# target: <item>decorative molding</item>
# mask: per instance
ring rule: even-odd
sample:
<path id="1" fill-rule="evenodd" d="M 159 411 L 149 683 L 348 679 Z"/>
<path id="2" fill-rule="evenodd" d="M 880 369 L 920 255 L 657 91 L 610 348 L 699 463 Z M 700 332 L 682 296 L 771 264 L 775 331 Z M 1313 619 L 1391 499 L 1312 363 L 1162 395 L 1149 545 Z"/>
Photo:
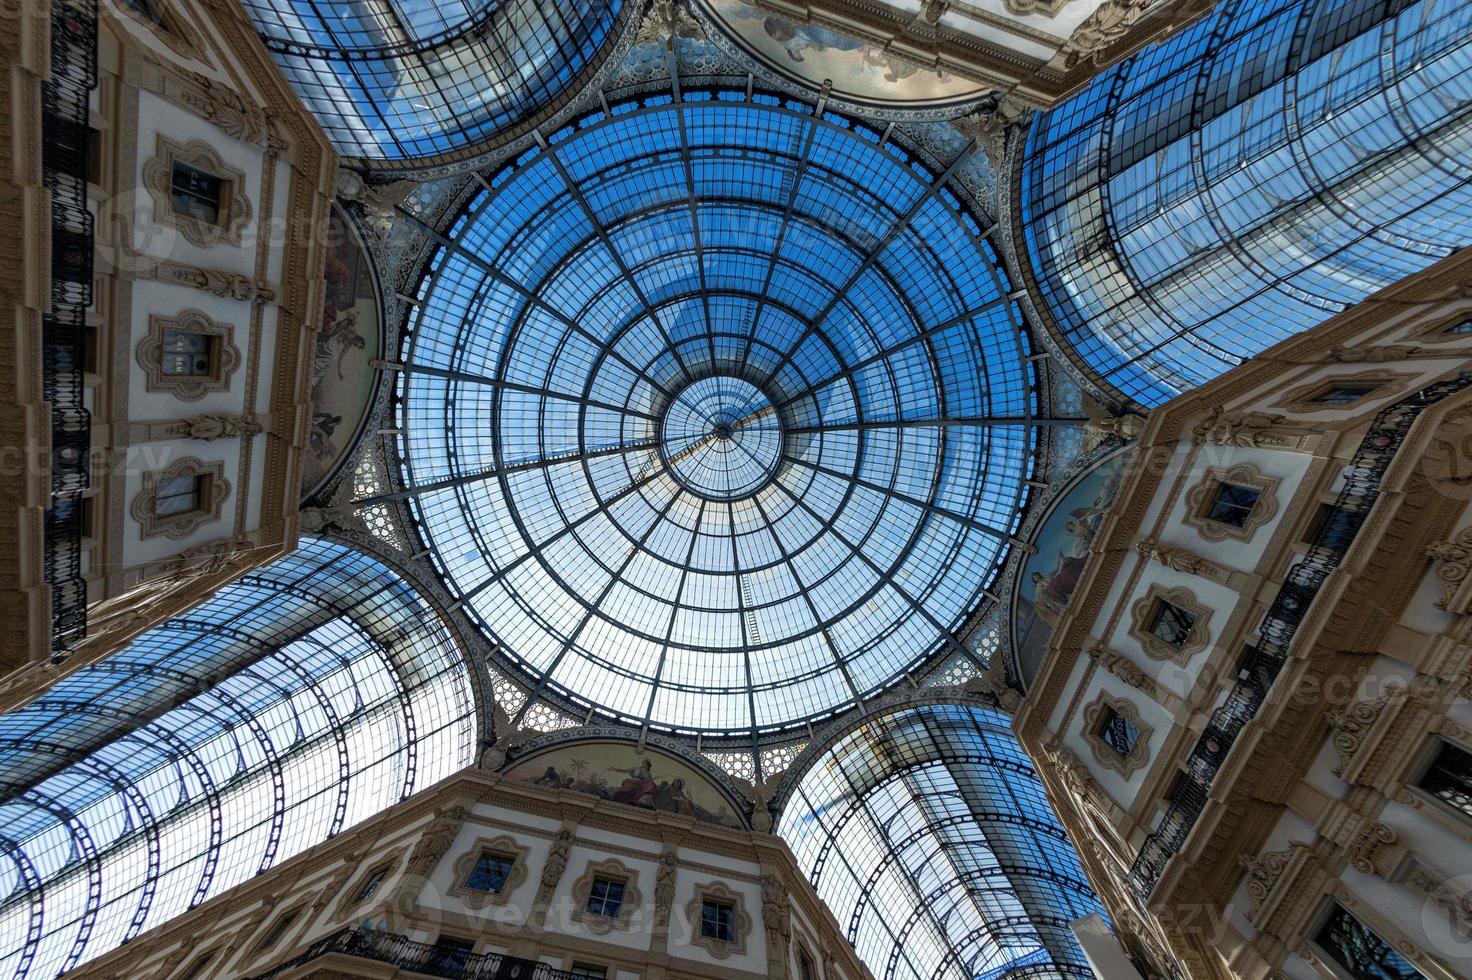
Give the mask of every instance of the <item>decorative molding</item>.
<path id="1" fill-rule="evenodd" d="M 1191 427 L 1192 440 L 1198 445 L 1205 444 L 1243 448 L 1285 448 L 1300 445 L 1300 434 L 1284 432 L 1280 427 L 1289 420 L 1283 415 L 1252 411 L 1227 411 L 1221 404 L 1213 405 L 1206 417 Z"/>
<path id="2" fill-rule="evenodd" d="M 1442 594 L 1434 603 L 1437 607 L 1452 613 L 1466 613 L 1472 610 L 1472 556 L 1472 524 L 1462 529 L 1450 540 L 1437 542 L 1427 547 L 1425 554 L 1435 563 L 1435 575 L 1441 586 Z"/>
<path id="3" fill-rule="evenodd" d="M 1382 847 L 1396 844 L 1398 840 L 1398 833 L 1386 824 L 1376 821 L 1372 821 L 1365 824 L 1356 834 L 1346 846 L 1346 852 L 1351 866 L 1360 873 L 1370 875 L 1378 873 L 1375 858 Z"/>
<path id="4" fill-rule="evenodd" d="M 1014 127 L 1024 122 L 1030 111 L 1030 107 L 1010 94 L 992 92 L 979 103 L 974 111 L 953 121 L 957 130 L 975 141 L 994 169 L 1000 169 L 1005 157 L 1008 133 Z M 1110 420 L 1123 423 L 1127 419 L 1136 417 L 1127 415 L 1124 419 Z"/>
<path id="5" fill-rule="evenodd" d="M 144 185 L 154 202 L 153 220 L 158 224 L 174 227 L 189 241 L 199 247 L 211 247 L 222 242 L 241 245 L 243 228 L 250 220 L 253 210 L 245 192 L 245 175 L 242 170 L 228 165 L 216 150 L 204 141 L 196 140 L 181 144 L 159 134 L 157 154 L 144 165 L 142 174 Z M 220 179 L 222 183 L 221 222 L 217 224 L 176 213 L 173 208 L 171 185 L 173 169 L 176 162 L 189 165 Z"/>
<path id="6" fill-rule="evenodd" d="M 133 278 L 175 283 L 204 291 L 216 296 L 246 302 L 270 302 L 276 299 L 276 289 L 270 282 L 255 280 L 245 275 L 165 260 L 160 260 L 129 250 L 123 250 Z"/>
<path id="7" fill-rule="evenodd" d="M 1377 698 L 1357 702 L 1342 710 L 1331 710 L 1326 717 L 1332 731 L 1331 742 L 1338 756 L 1338 762 L 1331 770 L 1333 774 L 1342 778 L 1385 708 L 1403 692 L 1397 689 Z"/>
<path id="8" fill-rule="evenodd" d="M 234 342 L 234 325 L 217 322 L 198 309 L 187 309 L 172 317 L 150 315 L 148 331 L 136 349 L 135 359 L 145 373 L 145 390 L 149 392 L 167 392 L 182 400 L 192 401 L 202 399 L 207 393 L 229 390 L 231 376 L 241 364 L 241 352 Z M 167 375 L 163 372 L 163 335 L 166 330 L 174 330 L 215 338 L 211 374 L 207 376 Z"/>
<path id="9" fill-rule="evenodd" d="M 406 875 L 419 878 L 427 878 L 450 847 L 469 813 L 462 804 L 437 809 L 431 822 L 420 832 L 420 836 L 410 854 L 406 869 Z"/>
<path id="10" fill-rule="evenodd" d="M 615 857 L 603 860 L 590 860 L 584 871 L 571 886 L 573 905 L 571 917 L 597 935 L 604 935 L 615 930 L 628 931 L 632 929 L 634 916 L 642 899 L 642 894 L 637 886 L 638 874 Z M 625 886 L 618 914 L 612 917 L 588 912 L 587 906 L 594 881 L 600 877 L 620 882 Z"/>
<path id="11" fill-rule="evenodd" d="M 1131 687 L 1150 693 L 1156 687 L 1146 673 L 1127 657 L 1102 646 L 1094 646 L 1087 649 L 1088 656 L 1111 674 Z"/>
<path id="12" fill-rule="evenodd" d="M 1378 363 L 1392 363 L 1436 353 L 1430 349 L 1416 346 L 1357 346 L 1341 346 L 1331 347 L 1324 352 L 1323 359 L 1328 362 L 1341 364 Z"/>
<path id="13" fill-rule="evenodd" d="M 1472 935 L 1472 893 L 1455 887 L 1450 880 L 1417 861 L 1412 864 L 1404 880 L 1409 888 L 1419 892 L 1431 903 L 1450 915 L 1453 925 L 1463 936 Z"/>
<path id="14" fill-rule="evenodd" d="M 133 22 L 142 26 L 177 55 L 190 59 L 198 60 L 201 56 L 199 38 L 186 19 L 176 16 L 167 0 L 151 0 L 150 4 L 158 16 L 161 23 L 151 20 L 124 0 L 118 0 L 107 7 L 112 13 L 120 13 Z"/>
<path id="15" fill-rule="evenodd" d="M 775 960 L 785 962 L 791 939 L 791 926 L 790 903 L 786 888 L 778 876 L 771 874 L 766 874 L 761 877 L 763 923 L 768 947 L 776 953 Z"/>
<path id="16" fill-rule="evenodd" d="M 1213 542 L 1228 539 L 1250 541 L 1258 528 L 1272 520 L 1279 508 L 1276 493 L 1281 479 L 1265 475 L 1254 464 L 1243 463 L 1224 468 L 1209 467 L 1203 479 L 1185 493 L 1186 514 L 1184 520 L 1187 525 L 1195 528 L 1202 537 Z M 1220 485 L 1226 483 L 1258 489 L 1259 495 L 1241 528 L 1206 517 Z"/>
<path id="17" fill-rule="evenodd" d="M 1070 0 L 1003 0 L 1004 8 L 1011 13 L 1021 16 L 1033 14 L 1041 14 L 1051 17 L 1056 15 Z"/>
<path id="18" fill-rule="evenodd" d="M 639 26 L 633 42 L 637 46 L 654 43 L 668 47 L 674 38 L 697 38 L 705 36 L 701 26 L 688 12 L 683 5 L 675 0 L 653 0 Z"/>
<path id="19" fill-rule="evenodd" d="M 564 824 L 558 831 L 553 839 L 540 876 L 538 890 L 534 904 L 544 908 L 565 872 L 574 838 L 574 833 L 571 826 Z"/>
<path id="20" fill-rule="evenodd" d="M 1200 603 L 1192 591 L 1184 587 L 1166 587 L 1152 583 L 1144 596 L 1134 602 L 1131 608 L 1131 624 L 1127 633 L 1136 639 L 1147 654 L 1155 659 L 1184 664 L 1195 654 L 1206 647 L 1209 637 L 1206 627 L 1212 611 Z M 1178 648 L 1162 640 L 1149 630 L 1159 602 L 1167 603 L 1192 614 L 1195 618 L 1183 644 Z"/>
<path id="21" fill-rule="evenodd" d="M 1289 849 L 1264 853 L 1258 856 L 1239 855 L 1238 862 L 1248 873 L 1246 888 L 1251 905 L 1250 914 L 1255 915 L 1263 906 L 1287 868 L 1291 859 L 1297 850 L 1306 845 L 1292 844 Z"/>
<path id="22" fill-rule="evenodd" d="M 1227 583 L 1232 577 L 1232 571 L 1223 567 L 1191 550 L 1161 543 L 1157 539 L 1145 538 L 1136 543 L 1136 549 L 1146 560 L 1153 561 L 1171 570 L 1194 575 L 1221 583 Z"/>
<path id="23" fill-rule="evenodd" d="M 1380 370 L 1369 370 L 1352 374 L 1334 375 L 1318 375 L 1310 382 L 1288 389 L 1273 406 L 1297 414 L 1331 411 L 1350 412 L 1363 407 L 1366 403 L 1399 394 L 1404 384 L 1414 378 L 1414 374 L 1396 373 Z M 1316 397 L 1337 386 L 1351 384 L 1375 384 L 1373 388 L 1352 401 L 1330 403 L 1315 401 Z"/>
<path id="24" fill-rule="evenodd" d="M 744 896 L 717 881 L 696 884 L 694 891 L 694 896 L 686 906 L 686 913 L 691 932 L 690 944 L 703 948 L 714 958 L 724 960 L 733 955 L 745 955 L 753 921 L 745 908 Z M 702 924 L 702 907 L 707 900 L 731 905 L 733 912 L 733 941 L 726 941 L 703 935 Z"/>
<path id="25" fill-rule="evenodd" d="M 1060 50 L 1066 68 L 1072 68 L 1086 57 L 1097 66 L 1102 65 L 1109 48 L 1124 38 L 1147 11 L 1161 0 L 1106 0 L 1082 22 L 1065 42 Z"/>
<path id="26" fill-rule="evenodd" d="M 140 534 L 144 539 L 161 535 L 173 539 L 181 539 L 193 533 L 201 526 L 219 519 L 225 499 L 229 496 L 231 485 L 224 477 L 224 462 L 207 463 L 195 457 L 182 457 L 164 470 L 145 472 L 142 476 L 142 488 L 131 502 L 130 513 L 140 526 Z M 175 515 L 161 517 L 157 513 L 157 488 L 159 484 L 184 476 L 207 477 L 204 489 L 207 499 L 201 499 L 199 509 Z"/>
<path id="27" fill-rule="evenodd" d="M 380 860 L 374 862 L 355 876 L 351 868 L 345 869 L 347 873 L 341 880 L 345 886 L 341 888 L 333 915 L 338 917 L 387 894 L 386 887 L 393 878 L 405 854 L 406 848 L 399 847 L 392 850 Z M 386 869 L 382 880 L 372 894 L 359 901 L 356 897 L 366 880 L 381 869 Z M 362 857 L 349 855 L 345 859 L 355 863 Z M 330 892 L 325 891 L 323 897 L 330 901 Z"/>
<path id="28" fill-rule="evenodd" d="M 247 103 L 237 92 L 215 84 L 208 79 L 202 79 L 200 86 L 186 85 L 180 87 L 180 100 L 186 105 L 229 137 L 264 149 L 286 150 L 288 144 L 276 134 L 273 118 L 259 107 Z"/>
<path id="29" fill-rule="evenodd" d="M 254 417 L 223 414 L 205 414 L 168 423 L 162 426 L 162 434 L 169 438 L 186 438 L 203 441 L 253 436 L 263 431 L 263 425 Z"/>
<path id="30" fill-rule="evenodd" d="M 1114 697 L 1101 691 L 1093 703 L 1085 707 L 1083 712 L 1084 728 L 1083 735 L 1092 750 L 1094 758 L 1099 764 L 1128 778 L 1149 760 L 1149 742 L 1154 729 L 1143 721 L 1136 706 L 1126 699 Z M 1123 755 L 1103 740 L 1100 731 L 1111 711 L 1129 723 L 1138 733 L 1128 752 Z"/>

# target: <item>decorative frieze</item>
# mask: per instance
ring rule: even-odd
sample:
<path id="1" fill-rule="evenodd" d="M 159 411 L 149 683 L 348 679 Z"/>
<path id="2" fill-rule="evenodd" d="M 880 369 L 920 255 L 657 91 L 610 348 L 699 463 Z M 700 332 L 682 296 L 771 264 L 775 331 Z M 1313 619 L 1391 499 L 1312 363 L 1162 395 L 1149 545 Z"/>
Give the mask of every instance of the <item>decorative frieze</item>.
<path id="1" fill-rule="evenodd" d="M 1197 576 L 1221 583 L 1230 585 L 1237 576 L 1234 572 L 1189 549 L 1162 543 L 1152 538 L 1146 538 L 1136 543 L 1136 550 L 1145 558 L 1172 570 Z"/>
<path id="2" fill-rule="evenodd" d="M 1376 862 L 1376 857 L 1385 846 L 1397 843 L 1398 835 L 1394 829 L 1383 823 L 1376 821 L 1371 821 L 1362 826 L 1346 846 L 1346 852 L 1351 866 L 1358 872 L 1368 875 L 1379 873 Z"/>
<path id="3" fill-rule="evenodd" d="M 1451 540 L 1438 542 L 1427 547 L 1426 554 L 1434 563 L 1434 571 L 1443 593 L 1435 602 L 1436 606 L 1453 613 L 1464 614 L 1472 610 L 1472 577 L 1468 576 L 1472 568 L 1472 524 L 1460 530 Z"/>
<path id="4" fill-rule="evenodd" d="M 1307 430 L 1289 427 L 1287 416 L 1257 411 L 1228 411 L 1223 405 L 1214 405 L 1205 417 L 1191 428 L 1192 439 L 1198 445 L 1208 444 L 1235 448 L 1269 448 L 1273 449 L 1302 448 Z"/>

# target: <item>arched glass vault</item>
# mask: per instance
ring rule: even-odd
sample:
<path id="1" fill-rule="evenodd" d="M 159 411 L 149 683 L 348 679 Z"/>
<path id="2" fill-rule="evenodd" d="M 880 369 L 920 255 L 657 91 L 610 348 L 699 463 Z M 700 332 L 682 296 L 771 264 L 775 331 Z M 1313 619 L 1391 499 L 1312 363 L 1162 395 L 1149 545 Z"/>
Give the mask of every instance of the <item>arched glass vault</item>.
<path id="1" fill-rule="evenodd" d="M 250 573 L 191 610 L 141 635 L 113 657 L 59 680 L 45 695 L 0 720 L 0 977 L 51 977 L 112 948 L 474 762 L 476 716 L 468 668 L 432 609 L 394 572 L 368 556 L 338 544 L 310 539 L 294 554 Z"/>
<path id="2" fill-rule="evenodd" d="M 398 390 L 403 489 L 386 496 L 406 502 L 436 569 L 464 609 L 536 689 L 623 722 L 688 733 L 744 735 L 803 725 L 878 692 L 957 639 L 1003 562 L 1027 499 L 1044 417 L 1027 332 L 985 231 L 950 181 L 976 150 L 968 146 L 940 173 L 862 122 L 769 95 L 689 89 L 626 101 L 577 121 L 496 173 L 446 232 L 424 229 L 441 242 L 408 332 Z"/>
<path id="3" fill-rule="evenodd" d="M 981 706 L 940 704 L 898 709 L 869 719 L 839 738 L 807 764 L 783 802 L 777 829 L 865 962 L 879 980 L 970 980 L 1005 977 L 1093 977 L 1067 925 L 1102 908 L 1089 886 L 1070 841 L 1051 810 L 1039 778 L 1012 735 L 1006 715 Z"/>
<path id="4" fill-rule="evenodd" d="M 318 0 L 243 0 L 263 40 L 306 105 L 344 156 L 369 160 L 413 160 L 465 148 L 520 125 L 557 101 L 605 52 L 616 35 L 624 0 L 584 0 L 574 3 L 533 0 L 350 0 L 333 4 Z"/>
<path id="5" fill-rule="evenodd" d="M 1021 165 L 1020 214 L 1027 259 L 1037 282 L 1039 304 L 1054 320 L 1063 340 L 1103 384 L 1144 405 L 1155 406 L 1472 242 L 1467 216 L 1472 210 L 1472 5 L 1442 0 L 1227 0 L 1192 26 L 1101 74 L 1084 92 L 1034 121 Z"/>

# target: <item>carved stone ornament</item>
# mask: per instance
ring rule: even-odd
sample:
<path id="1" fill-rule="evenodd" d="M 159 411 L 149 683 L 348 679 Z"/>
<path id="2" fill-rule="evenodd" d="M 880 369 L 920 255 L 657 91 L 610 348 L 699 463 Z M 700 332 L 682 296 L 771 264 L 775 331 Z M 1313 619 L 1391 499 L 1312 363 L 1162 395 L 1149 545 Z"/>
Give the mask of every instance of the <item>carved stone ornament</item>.
<path id="1" fill-rule="evenodd" d="M 1220 405 L 1214 405 L 1205 418 L 1191 428 L 1193 440 L 1198 444 L 1209 443 L 1215 445 L 1248 448 L 1260 448 L 1284 445 L 1288 440 L 1272 432 L 1273 427 L 1285 424 L 1289 420 L 1283 415 L 1252 411 L 1230 412 Z"/>
<path id="2" fill-rule="evenodd" d="M 204 441 L 252 436 L 263 432 L 263 427 L 254 417 L 219 414 L 206 414 L 170 423 L 165 426 L 165 432 L 169 437 L 186 438 Z"/>
<path id="3" fill-rule="evenodd" d="M 589 862 L 584 871 L 573 884 L 571 889 L 573 904 L 572 919 L 581 923 L 592 933 L 602 935 L 615 931 L 629 931 L 633 925 L 633 919 L 640 906 L 642 895 L 637 885 L 638 874 L 615 858 Z M 592 913 L 587 908 L 594 880 L 599 877 L 621 882 L 625 887 L 617 916 L 609 916 Z"/>
<path id="4" fill-rule="evenodd" d="M 1256 857 L 1248 855 L 1239 855 L 1238 863 L 1249 872 L 1246 887 L 1251 904 L 1251 910 L 1254 914 L 1267 899 L 1284 872 L 1297 847 L 1304 845 L 1294 844 L 1287 850 L 1266 852 Z"/>
<path id="5" fill-rule="evenodd" d="M 762 913 L 767 942 L 770 947 L 779 951 L 779 958 L 785 958 L 791 935 L 790 903 L 786 888 L 777 876 L 768 874 L 761 878 L 762 896 Z"/>
<path id="6" fill-rule="evenodd" d="M 640 25 L 634 41 L 635 46 L 655 43 L 667 46 L 675 38 L 697 38 L 703 35 L 698 24 L 678 0 L 654 0 Z"/>
<path id="7" fill-rule="evenodd" d="M 129 264 L 139 268 L 147 268 L 151 264 L 152 277 L 160 281 L 177 283 L 204 291 L 216 296 L 246 302 L 272 302 L 276 297 L 275 288 L 270 283 L 256 280 L 244 275 L 168 261 L 157 261 L 135 252 L 128 252 Z"/>
<path id="8" fill-rule="evenodd" d="M 989 695 L 996 700 L 999 706 L 1008 711 L 1015 713 L 1021 705 L 1022 699 L 1021 694 L 1008 683 L 1005 667 L 1005 657 L 993 655 L 986 668 L 978 674 L 968 678 L 961 683 L 961 688 L 968 693 Z"/>
<path id="9" fill-rule="evenodd" d="M 1004 0 L 1004 6 L 1007 11 L 1020 16 L 1032 14 L 1040 14 L 1052 17 L 1056 15 L 1070 0 Z"/>
<path id="10" fill-rule="evenodd" d="M 1332 363 L 1393 363 L 1434 353 L 1431 349 L 1414 346 L 1387 346 L 1383 347 L 1337 347 L 1327 350 L 1324 355 L 1324 359 Z"/>
<path id="11" fill-rule="evenodd" d="M 1206 647 L 1209 637 L 1207 626 L 1212 612 L 1199 602 L 1192 591 L 1183 587 L 1165 587 L 1152 583 L 1144 595 L 1131 606 L 1131 623 L 1127 633 L 1136 639 L 1147 654 L 1154 659 L 1184 664 L 1196 653 Z M 1195 620 L 1179 648 L 1151 632 L 1151 625 L 1162 602 L 1192 614 Z"/>
<path id="12" fill-rule="evenodd" d="M 665 927 L 668 923 L 675 895 L 678 868 L 676 851 L 672 848 L 668 848 L 661 853 L 654 891 L 655 905 L 655 922 L 657 927 Z"/>
<path id="13" fill-rule="evenodd" d="M 1023 121 L 1030 110 L 1027 106 L 1010 95 L 995 91 L 980 101 L 975 111 L 959 119 L 953 121 L 953 125 L 963 134 L 976 140 L 978 146 L 995 169 L 1001 169 L 1005 158 L 1008 131 Z"/>
<path id="14" fill-rule="evenodd" d="M 1466 601 L 1458 601 L 1458 594 L 1466 589 L 1470 572 L 1472 572 L 1472 524 L 1458 532 L 1452 540 L 1434 543 L 1426 548 L 1426 555 L 1436 563 L 1435 574 L 1443 593 L 1435 602 L 1435 606 L 1450 612 L 1462 613 L 1470 611 Z"/>
<path id="15" fill-rule="evenodd" d="M 1066 67 L 1071 68 L 1084 58 L 1091 58 L 1095 64 L 1101 64 L 1109 48 L 1124 37 L 1146 12 L 1161 0 L 1106 0 L 1085 19 L 1068 39 L 1061 49 Z"/>
<path id="16" fill-rule="evenodd" d="M 1123 655 L 1102 646 L 1095 646 L 1088 649 L 1088 656 L 1111 674 L 1133 688 L 1144 690 L 1153 689 L 1155 685 L 1145 673 L 1132 661 Z"/>
<path id="17" fill-rule="evenodd" d="M 157 16 L 157 20 L 151 19 L 131 3 L 121 0 L 108 6 L 108 10 L 119 11 L 148 30 L 175 53 L 187 58 L 198 58 L 200 54 L 198 37 L 186 19 L 175 16 L 166 0 L 152 0 L 150 5 Z"/>
<path id="18" fill-rule="evenodd" d="M 487 746 L 481 756 L 480 768 L 492 771 L 498 770 L 505 763 L 511 752 L 542 734 L 537 729 L 527 726 L 516 726 L 502 704 L 498 700 L 493 706 L 493 719 L 495 740 Z"/>
<path id="19" fill-rule="evenodd" d="M 1400 692 L 1396 690 L 1376 698 L 1358 702 L 1345 709 L 1328 712 L 1328 721 L 1332 731 L 1332 743 L 1339 759 L 1338 763 L 1332 770 L 1334 775 L 1341 777 L 1359 750 L 1364 739 L 1385 708 Z"/>
<path id="20" fill-rule="evenodd" d="M 1275 494 L 1281 480 L 1264 474 L 1253 464 L 1243 463 L 1224 468 L 1210 467 L 1201 481 L 1188 490 L 1185 496 L 1186 512 L 1185 523 L 1195 528 L 1201 537 L 1209 541 L 1233 540 L 1250 541 L 1258 529 L 1273 519 L 1279 507 Z M 1219 489 L 1224 483 L 1256 489 L 1259 495 L 1242 525 L 1238 526 L 1211 519 L 1208 515 Z"/>
<path id="21" fill-rule="evenodd" d="M 690 944 L 703 948 L 714 958 L 723 960 L 733 955 L 745 955 L 752 926 L 752 918 L 746 910 L 743 895 L 732 890 L 719 881 L 696 884 L 694 896 L 686 905 L 686 915 L 691 931 Z M 702 934 L 702 907 L 707 900 L 731 906 L 733 913 L 732 941 L 726 941 Z"/>
<path id="22" fill-rule="evenodd" d="M 392 213 L 395 208 L 402 205 L 419 185 L 418 181 L 403 179 L 380 183 L 370 183 L 355 171 L 345 168 L 339 168 L 335 182 L 336 195 L 342 200 L 359 203 L 375 211 Z"/>
<path id="23" fill-rule="evenodd" d="M 1383 846 L 1395 844 L 1398 840 L 1398 835 L 1394 829 L 1383 823 L 1374 820 L 1361 828 L 1346 847 L 1350 865 L 1358 872 L 1368 875 L 1376 874 L 1375 856 Z"/>
<path id="24" fill-rule="evenodd" d="M 736 787 L 752 804 L 752 825 L 755 830 L 765 833 L 771 831 L 773 824 L 773 817 L 771 811 L 771 803 L 776 797 L 778 787 L 785 770 L 765 774 L 765 778 L 756 784 L 733 774 L 728 777 Z"/>
<path id="25" fill-rule="evenodd" d="M 148 331 L 135 350 L 135 359 L 145 374 L 145 390 L 151 392 L 167 392 L 185 401 L 199 400 L 211 392 L 228 390 L 231 376 L 241 363 L 241 352 L 233 342 L 234 326 L 227 324 L 217 323 L 201 310 L 187 309 L 172 317 L 155 315 L 150 317 Z M 163 339 L 166 330 L 178 331 L 212 338 L 211 370 L 209 375 L 183 375 L 165 374 L 163 366 Z"/>
<path id="26" fill-rule="evenodd" d="M 1085 440 L 1095 445 L 1110 437 L 1115 437 L 1123 441 L 1130 441 L 1138 438 L 1144 430 L 1146 422 L 1144 417 L 1132 414 L 1091 419 L 1085 424 Z"/>
<path id="27" fill-rule="evenodd" d="M 411 851 L 406 872 L 411 877 L 427 877 L 448 850 L 469 812 L 464 806 L 452 806 L 447 808 L 437 809 L 432 820 L 420 834 L 419 839 Z"/>
<path id="28" fill-rule="evenodd" d="M 141 537 L 165 536 L 171 539 L 180 539 L 191 535 L 201 526 L 219 519 L 225 499 L 229 496 L 231 485 L 224 477 L 224 462 L 206 463 L 196 457 L 183 457 L 164 470 L 145 472 L 142 476 L 142 488 L 130 503 L 130 513 L 139 524 Z M 159 516 L 157 512 L 157 491 L 159 485 L 184 476 L 204 477 L 201 488 L 202 496 L 197 509 L 174 515 Z"/>
<path id="29" fill-rule="evenodd" d="M 565 826 L 558 831 L 552 842 L 540 876 L 537 904 L 544 904 L 560 880 L 566 868 L 573 841 L 573 830 Z"/>
<path id="30" fill-rule="evenodd" d="M 1083 710 L 1084 738 L 1091 748 L 1095 761 L 1107 769 L 1113 770 L 1128 778 L 1149 760 L 1149 742 L 1153 731 L 1152 727 L 1143 722 L 1135 705 L 1128 700 L 1113 697 L 1101 691 L 1095 701 Z M 1130 724 L 1138 733 L 1127 752 L 1122 754 L 1102 738 L 1101 731 L 1111 711 Z"/>
<path id="31" fill-rule="evenodd" d="M 307 533 L 318 533 L 329 528 L 335 528 L 362 532 L 366 530 L 359 509 L 352 501 L 352 481 L 344 480 L 337 487 L 327 505 L 319 507 L 303 507 L 300 513 L 300 529 Z"/>
<path id="32" fill-rule="evenodd" d="M 1418 863 L 1414 865 L 1407 876 L 1406 881 L 1409 886 L 1425 895 L 1428 900 L 1449 915 L 1455 928 L 1464 936 L 1472 935 L 1472 893 L 1455 888 L 1450 881 Z"/>
<path id="33" fill-rule="evenodd" d="M 156 155 L 143 166 L 143 182 L 154 203 L 153 220 L 157 223 L 174 227 L 190 242 L 201 247 L 209 247 L 224 242 L 235 245 L 241 244 L 242 232 L 254 212 L 245 194 L 245 175 L 242 170 L 228 165 L 216 150 L 207 143 L 196 139 L 182 145 L 160 134 Z M 220 220 L 218 224 L 175 212 L 171 190 L 175 162 L 186 164 L 221 180 Z"/>
<path id="34" fill-rule="evenodd" d="M 1157 563 L 1172 570 L 1215 580 L 1224 580 L 1227 576 L 1227 570 L 1193 551 L 1187 549 L 1161 543 L 1154 539 L 1144 539 L 1136 543 L 1136 550 L 1146 559 Z"/>
<path id="35" fill-rule="evenodd" d="M 287 144 L 277 136 L 272 118 L 261 108 L 247 103 L 237 92 L 214 84 L 206 78 L 200 87 L 184 86 L 181 95 L 181 100 L 201 116 L 230 137 L 262 148 L 285 149 Z"/>

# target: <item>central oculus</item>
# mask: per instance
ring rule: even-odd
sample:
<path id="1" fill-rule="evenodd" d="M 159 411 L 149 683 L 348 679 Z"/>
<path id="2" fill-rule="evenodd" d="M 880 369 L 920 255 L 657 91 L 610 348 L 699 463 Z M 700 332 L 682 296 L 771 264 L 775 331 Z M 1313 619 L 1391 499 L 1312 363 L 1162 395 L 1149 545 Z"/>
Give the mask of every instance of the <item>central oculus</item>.
<path id="1" fill-rule="evenodd" d="M 669 470 L 684 488 L 708 500 L 729 501 L 751 496 L 770 482 L 782 459 L 784 441 L 776 407 L 764 391 L 746 380 L 727 375 L 712 375 L 696 381 L 683 388 L 671 402 L 660 425 L 660 451 Z"/>

